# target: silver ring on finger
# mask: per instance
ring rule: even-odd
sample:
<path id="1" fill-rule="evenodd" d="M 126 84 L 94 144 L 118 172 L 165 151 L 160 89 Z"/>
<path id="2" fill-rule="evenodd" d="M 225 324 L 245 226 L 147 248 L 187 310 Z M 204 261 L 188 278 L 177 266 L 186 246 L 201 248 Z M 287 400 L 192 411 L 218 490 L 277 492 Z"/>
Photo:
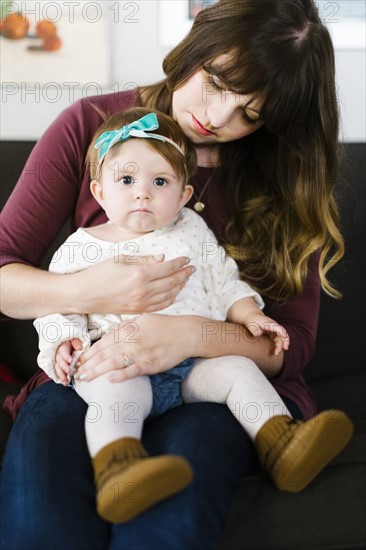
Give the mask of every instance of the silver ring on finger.
<path id="1" fill-rule="evenodd" d="M 123 365 L 124 367 L 128 367 L 134 364 L 134 360 L 127 355 L 127 354 L 124 353 L 122 354 L 123 358 Z"/>

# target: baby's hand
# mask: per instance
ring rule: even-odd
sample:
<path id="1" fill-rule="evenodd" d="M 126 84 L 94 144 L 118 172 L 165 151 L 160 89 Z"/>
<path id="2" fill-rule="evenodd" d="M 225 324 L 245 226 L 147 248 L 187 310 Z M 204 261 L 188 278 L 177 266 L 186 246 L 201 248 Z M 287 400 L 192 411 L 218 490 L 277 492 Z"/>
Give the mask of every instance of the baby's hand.
<path id="1" fill-rule="evenodd" d="M 76 338 L 61 343 L 59 347 L 57 348 L 55 356 L 55 370 L 58 377 L 61 381 L 64 386 L 67 386 L 69 382 L 69 376 L 73 374 L 71 371 L 71 364 L 73 360 L 73 351 L 82 351 L 82 344 L 80 340 Z"/>
<path id="2" fill-rule="evenodd" d="M 270 318 L 262 314 L 258 314 L 251 317 L 246 324 L 246 326 L 250 333 L 257 337 L 261 336 L 263 333 L 267 333 L 273 336 L 275 347 L 274 353 L 277 357 L 282 351 L 286 351 L 289 349 L 290 341 L 289 336 L 285 328 L 280 325 Z"/>

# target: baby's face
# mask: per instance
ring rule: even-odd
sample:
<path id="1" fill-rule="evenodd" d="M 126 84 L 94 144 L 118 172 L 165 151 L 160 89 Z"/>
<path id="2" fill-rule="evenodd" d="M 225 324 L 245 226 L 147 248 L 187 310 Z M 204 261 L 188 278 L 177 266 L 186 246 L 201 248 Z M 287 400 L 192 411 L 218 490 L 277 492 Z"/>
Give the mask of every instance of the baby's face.
<path id="1" fill-rule="evenodd" d="M 135 138 L 120 143 L 113 147 L 103 162 L 101 179 L 102 183 L 103 207 L 110 221 L 120 228 L 132 233 L 146 233 L 168 225 L 174 221 L 178 212 L 190 198 L 190 189 L 188 195 L 183 182 L 166 159 L 149 146 L 146 139 Z"/>

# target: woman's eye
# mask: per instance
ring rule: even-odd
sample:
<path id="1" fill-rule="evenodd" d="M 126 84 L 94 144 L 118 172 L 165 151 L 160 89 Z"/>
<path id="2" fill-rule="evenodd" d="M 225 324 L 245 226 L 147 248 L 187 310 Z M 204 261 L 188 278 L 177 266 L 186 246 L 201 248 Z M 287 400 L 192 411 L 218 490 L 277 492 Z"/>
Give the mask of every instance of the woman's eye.
<path id="1" fill-rule="evenodd" d="M 127 186 L 130 185 L 132 185 L 134 182 L 134 180 L 132 176 L 123 176 L 119 179 L 119 183 L 120 183 Z"/>
<path id="2" fill-rule="evenodd" d="M 155 178 L 153 184 L 157 187 L 164 187 L 168 183 L 166 179 L 161 177 L 157 177 L 159 178 Z"/>
<path id="3" fill-rule="evenodd" d="M 224 90 L 225 88 L 222 84 L 221 82 L 216 75 L 210 74 L 209 75 L 209 81 L 213 86 L 215 88 L 218 90 Z"/>
<path id="4" fill-rule="evenodd" d="M 250 117 L 246 111 L 244 109 L 243 111 L 243 117 L 246 122 L 253 125 L 258 123 L 260 122 L 260 118 L 256 118 L 256 119 Z"/>

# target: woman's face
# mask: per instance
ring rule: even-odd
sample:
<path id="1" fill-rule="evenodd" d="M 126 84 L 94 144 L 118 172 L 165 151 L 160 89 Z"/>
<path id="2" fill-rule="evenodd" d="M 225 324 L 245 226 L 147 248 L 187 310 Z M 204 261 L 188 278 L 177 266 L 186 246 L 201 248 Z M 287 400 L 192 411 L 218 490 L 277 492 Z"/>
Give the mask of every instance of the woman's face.
<path id="1" fill-rule="evenodd" d="M 243 95 L 227 90 L 224 83 L 216 76 L 200 69 L 183 85 L 173 92 L 172 105 L 173 117 L 178 123 L 187 137 L 196 145 L 211 145 L 236 140 L 251 134 L 263 125 L 260 115 L 261 101 L 256 99 L 249 103 L 253 95 Z M 220 58 L 216 58 L 215 64 L 219 63 Z"/>

